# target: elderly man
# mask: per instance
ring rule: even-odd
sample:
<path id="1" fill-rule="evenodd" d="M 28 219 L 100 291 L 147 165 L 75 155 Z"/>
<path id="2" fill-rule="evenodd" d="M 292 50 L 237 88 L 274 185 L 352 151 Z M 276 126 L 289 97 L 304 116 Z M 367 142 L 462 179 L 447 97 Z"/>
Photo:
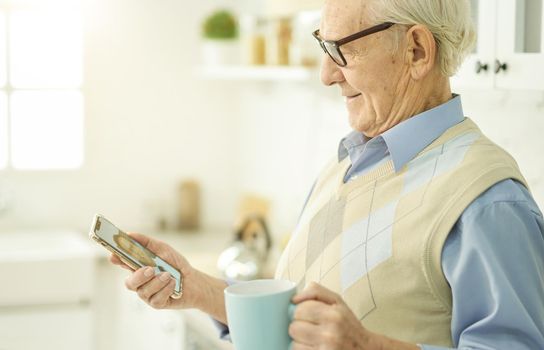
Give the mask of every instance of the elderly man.
<path id="1" fill-rule="evenodd" d="M 321 26 L 314 34 L 325 53 L 321 74 L 325 86 L 337 85 L 345 99 L 353 132 L 341 141 L 337 158 L 324 169 L 315 184 L 293 236 L 278 265 L 277 277 L 295 281 L 307 287 L 292 300 L 297 306 L 289 331 L 293 339 L 293 350 L 306 349 L 544 349 L 544 221 L 515 162 L 508 154 L 485 137 L 471 120 L 463 117 L 460 97 L 450 93 L 449 79 L 475 41 L 467 0 L 327 0 L 324 8 Z M 182 271 L 185 279 L 185 290 L 182 300 L 170 299 L 174 283 L 154 275 L 151 268 L 137 270 L 127 280 L 126 285 L 152 306 L 158 308 L 197 307 L 226 325 L 223 290 L 227 284 L 193 269 L 185 259 L 165 244 L 141 235 L 133 236 Z"/>

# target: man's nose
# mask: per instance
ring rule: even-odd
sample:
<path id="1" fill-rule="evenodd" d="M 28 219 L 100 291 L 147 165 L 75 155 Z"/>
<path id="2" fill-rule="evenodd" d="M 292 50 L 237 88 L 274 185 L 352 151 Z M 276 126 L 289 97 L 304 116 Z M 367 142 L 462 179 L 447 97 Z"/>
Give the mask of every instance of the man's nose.
<path id="1" fill-rule="evenodd" d="M 327 86 L 330 86 L 340 82 L 344 81 L 344 76 L 339 66 L 327 55 L 325 55 L 322 60 L 321 69 L 320 75 L 322 83 Z"/>

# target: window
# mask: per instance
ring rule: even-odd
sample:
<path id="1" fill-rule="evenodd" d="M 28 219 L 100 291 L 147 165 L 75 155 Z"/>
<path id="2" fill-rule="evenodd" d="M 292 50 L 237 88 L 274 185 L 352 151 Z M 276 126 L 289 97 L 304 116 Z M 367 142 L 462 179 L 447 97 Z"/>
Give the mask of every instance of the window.
<path id="1" fill-rule="evenodd" d="M 5 88 L 6 82 L 6 50 L 7 52 L 6 43 L 6 16 L 4 11 L 0 7 L 0 88 Z"/>
<path id="2" fill-rule="evenodd" d="M 42 169 L 67 169 L 80 167 L 83 161 L 83 99 L 81 88 L 83 77 L 83 68 L 82 59 L 83 53 L 81 12 L 76 0 L 11 0 L 6 3 L 0 0 L 0 168 L 11 167 L 15 169 L 33 170 Z"/>
<path id="3" fill-rule="evenodd" d="M 5 168 L 7 164 L 7 124 L 7 101 L 5 92 L 6 80 L 6 35 L 5 31 L 6 25 L 5 14 L 0 8 L 0 169 Z"/>

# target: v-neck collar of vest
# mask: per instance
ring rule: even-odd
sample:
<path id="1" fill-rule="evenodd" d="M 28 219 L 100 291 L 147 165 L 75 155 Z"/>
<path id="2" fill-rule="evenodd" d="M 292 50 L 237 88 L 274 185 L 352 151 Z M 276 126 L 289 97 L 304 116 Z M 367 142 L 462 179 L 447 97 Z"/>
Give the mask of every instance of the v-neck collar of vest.
<path id="1" fill-rule="evenodd" d="M 343 195 L 349 192 L 355 188 L 370 186 L 380 179 L 386 176 L 394 176 L 395 172 L 393 160 L 389 160 L 366 173 L 344 184 L 344 177 L 351 165 L 349 158 L 347 158 L 340 162 L 339 167 L 340 165 L 341 170 L 336 180 L 337 185 L 336 190 L 336 195 L 338 200 Z"/>
<path id="2" fill-rule="evenodd" d="M 372 186 L 379 180 L 389 177 L 395 176 L 406 171 L 408 164 L 430 150 L 443 144 L 444 143 L 461 130 L 465 129 L 465 133 L 472 130 L 479 130 L 476 124 L 469 118 L 465 118 L 465 120 L 451 127 L 434 141 L 426 147 L 400 169 L 396 172 L 392 158 L 366 173 L 344 184 L 344 178 L 351 165 L 349 157 L 347 157 L 338 164 L 341 170 L 336 179 L 336 200 L 357 188 L 363 189 L 367 187 Z"/>

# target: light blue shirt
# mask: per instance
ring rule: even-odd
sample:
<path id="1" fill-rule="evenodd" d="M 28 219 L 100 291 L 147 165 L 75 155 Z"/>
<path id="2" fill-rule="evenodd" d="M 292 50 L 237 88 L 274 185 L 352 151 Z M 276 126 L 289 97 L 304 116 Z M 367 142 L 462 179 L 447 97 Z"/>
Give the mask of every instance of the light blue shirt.
<path id="1" fill-rule="evenodd" d="M 453 301 L 451 332 L 455 349 L 485 350 L 494 349 L 544 349 L 544 222 L 542 214 L 528 191 L 520 184 L 512 180 L 505 180 L 493 186 L 477 198 L 463 213 L 450 233 L 444 245 L 442 257 L 442 268 L 452 291 Z M 399 170 L 417 154 L 449 128 L 464 120 L 460 96 L 454 96 L 450 101 L 435 108 L 408 119 L 373 139 L 367 139 L 360 133 L 354 131 L 341 141 L 338 153 L 339 161 L 349 156 L 352 165 L 345 177 L 346 182 L 363 174 L 381 163 L 392 159 L 395 171 Z M 447 348 L 421 344 L 423 350 L 443 350 Z"/>

